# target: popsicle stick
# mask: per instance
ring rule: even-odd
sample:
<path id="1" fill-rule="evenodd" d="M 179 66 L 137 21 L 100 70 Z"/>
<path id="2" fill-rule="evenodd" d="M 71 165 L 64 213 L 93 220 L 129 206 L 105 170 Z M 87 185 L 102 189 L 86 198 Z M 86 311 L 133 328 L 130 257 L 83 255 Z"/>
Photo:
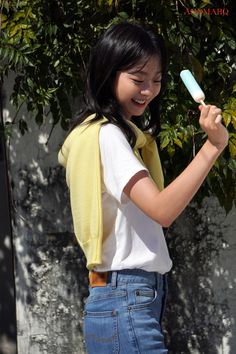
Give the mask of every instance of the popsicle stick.
<path id="1" fill-rule="evenodd" d="M 204 106 L 206 106 L 205 102 L 202 100 L 200 100 L 200 103 Z"/>

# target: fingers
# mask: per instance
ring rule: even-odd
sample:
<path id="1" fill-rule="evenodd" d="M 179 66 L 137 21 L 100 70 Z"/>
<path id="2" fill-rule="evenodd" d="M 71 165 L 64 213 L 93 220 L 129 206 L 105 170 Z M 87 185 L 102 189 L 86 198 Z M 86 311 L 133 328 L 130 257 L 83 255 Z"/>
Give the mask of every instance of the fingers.
<path id="1" fill-rule="evenodd" d="M 226 128 L 225 128 L 223 124 L 221 124 L 222 116 L 222 110 L 217 107 L 212 105 L 209 105 L 205 106 L 200 106 L 199 108 L 201 113 L 200 116 L 199 122 L 201 127 L 205 132 L 207 134 L 208 140 L 211 144 L 215 146 L 219 151 L 223 151 L 223 150 L 226 146 L 228 143 L 229 135 Z"/>
<path id="2" fill-rule="evenodd" d="M 200 119 L 200 123 L 207 124 L 213 128 L 217 125 L 221 123 L 222 117 L 221 113 L 222 113 L 221 109 L 213 105 L 207 105 L 205 106 L 199 106 L 199 108 L 201 112 Z"/>
<path id="3" fill-rule="evenodd" d="M 217 124 L 219 124 L 220 123 L 222 119 L 222 115 L 220 114 L 216 117 L 215 122 Z"/>
<path id="4" fill-rule="evenodd" d="M 210 110 L 211 105 L 210 107 L 210 105 L 202 106 L 202 104 L 199 108 L 201 112 L 201 114 L 200 118 L 205 119 L 206 119 Z"/>

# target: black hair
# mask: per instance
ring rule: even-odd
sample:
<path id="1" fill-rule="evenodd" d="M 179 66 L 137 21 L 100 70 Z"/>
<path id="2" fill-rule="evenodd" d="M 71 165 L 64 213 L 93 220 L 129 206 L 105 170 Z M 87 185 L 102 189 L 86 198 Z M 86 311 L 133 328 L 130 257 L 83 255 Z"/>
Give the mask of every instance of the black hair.
<path id="1" fill-rule="evenodd" d="M 85 108 L 75 121 L 71 130 L 79 124 L 83 122 L 85 118 L 91 114 L 96 113 L 95 117 L 92 121 L 99 120 L 104 116 L 112 123 L 120 127 L 125 134 L 131 146 L 135 145 L 136 137 L 133 131 L 123 115 L 122 108 L 117 101 L 113 93 L 113 88 L 117 72 L 129 69 L 138 63 L 146 63 L 152 55 L 156 55 L 160 58 L 162 75 L 161 90 L 159 94 L 149 104 L 149 113 L 148 117 L 144 115 L 134 122 L 141 129 L 150 131 L 152 136 L 156 137 L 160 129 L 160 96 L 163 90 L 164 83 L 166 78 L 167 64 L 166 52 L 164 42 L 160 35 L 154 35 L 154 33 L 141 24 L 124 22 L 109 27 L 91 51 L 87 72 L 86 87 L 84 97 Z"/>

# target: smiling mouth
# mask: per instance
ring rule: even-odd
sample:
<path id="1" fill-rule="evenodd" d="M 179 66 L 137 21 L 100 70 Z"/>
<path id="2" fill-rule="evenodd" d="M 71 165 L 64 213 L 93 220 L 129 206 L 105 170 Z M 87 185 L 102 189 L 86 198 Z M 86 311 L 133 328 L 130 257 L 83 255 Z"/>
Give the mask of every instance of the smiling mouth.
<path id="1" fill-rule="evenodd" d="M 132 99 L 132 100 L 135 104 L 140 106 L 141 107 L 145 106 L 146 102 L 146 100 Z"/>

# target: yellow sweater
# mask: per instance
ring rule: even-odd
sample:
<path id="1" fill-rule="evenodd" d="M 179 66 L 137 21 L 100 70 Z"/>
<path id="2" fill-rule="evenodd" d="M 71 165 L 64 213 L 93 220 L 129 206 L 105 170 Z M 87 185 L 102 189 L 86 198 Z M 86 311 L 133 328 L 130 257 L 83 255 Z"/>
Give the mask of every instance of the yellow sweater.
<path id="1" fill-rule="evenodd" d="M 103 231 L 102 208 L 102 183 L 99 141 L 99 132 L 102 123 L 108 121 L 105 117 L 99 121 L 89 124 L 86 123 L 95 116 L 93 115 L 86 119 L 84 123 L 76 127 L 67 137 L 58 155 L 59 163 L 66 168 L 66 178 L 67 184 L 70 190 L 70 201 L 75 235 L 87 259 L 87 268 L 90 270 L 102 263 L 102 249 Z M 133 150 L 137 158 L 147 167 L 152 178 L 155 182 L 160 191 L 164 188 L 163 175 L 159 156 L 155 140 L 148 133 L 144 133 L 139 129 L 133 123 L 129 122 L 137 137 L 137 141 Z M 139 153 L 139 148 L 141 151 L 142 159 Z"/>

